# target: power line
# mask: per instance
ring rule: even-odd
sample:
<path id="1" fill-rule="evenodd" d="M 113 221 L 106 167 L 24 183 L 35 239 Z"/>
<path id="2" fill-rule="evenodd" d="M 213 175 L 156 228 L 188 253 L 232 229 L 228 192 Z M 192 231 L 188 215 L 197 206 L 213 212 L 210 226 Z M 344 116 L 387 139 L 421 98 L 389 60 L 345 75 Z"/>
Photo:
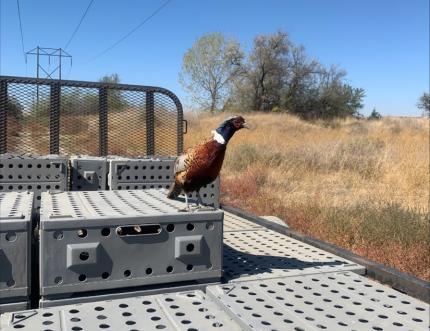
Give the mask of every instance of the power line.
<path id="1" fill-rule="evenodd" d="M 102 56 L 115 47 L 123 41 L 140 28 L 152 18 L 156 15 L 173 0 L 167 0 L 150 15 L 146 18 L 143 21 L 117 41 L 110 46 L 105 49 L 89 60 L 88 62 L 94 61 L 96 59 Z"/>
<path id="2" fill-rule="evenodd" d="M 73 39 L 80 27 L 88 12 L 90 8 L 94 1 L 95 0 L 91 0 L 88 5 L 79 22 L 77 26 L 72 34 L 65 47 L 63 48 L 66 49 L 68 49 L 67 48 Z"/>
<path id="3" fill-rule="evenodd" d="M 20 9 L 19 0 L 16 0 L 17 4 L 17 5 L 19 20 L 20 29 L 21 39 L 22 50 L 24 58 L 25 63 L 27 63 L 25 52 L 24 42 L 23 33 L 22 25 L 21 14 Z"/>

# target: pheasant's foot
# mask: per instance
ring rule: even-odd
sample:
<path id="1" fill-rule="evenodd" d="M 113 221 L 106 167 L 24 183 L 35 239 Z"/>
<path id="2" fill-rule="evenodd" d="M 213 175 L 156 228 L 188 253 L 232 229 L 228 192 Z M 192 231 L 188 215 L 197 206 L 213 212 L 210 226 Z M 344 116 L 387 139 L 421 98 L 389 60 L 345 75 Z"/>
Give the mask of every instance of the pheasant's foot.
<path id="1" fill-rule="evenodd" d="M 212 211 L 216 210 L 216 208 L 210 205 L 197 205 L 197 206 L 194 211 L 198 211 L 196 212 L 203 211 Z"/>

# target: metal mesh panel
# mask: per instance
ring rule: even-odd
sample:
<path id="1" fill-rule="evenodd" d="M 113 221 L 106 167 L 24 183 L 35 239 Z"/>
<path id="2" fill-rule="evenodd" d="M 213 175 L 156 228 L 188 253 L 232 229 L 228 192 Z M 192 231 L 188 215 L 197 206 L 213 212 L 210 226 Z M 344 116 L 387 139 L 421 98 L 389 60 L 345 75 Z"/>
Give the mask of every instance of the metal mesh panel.
<path id="1" fill-rule="evenodd" d="M 135 156 L 168 156 L 180 154 L 183 148 L 182 122 L 183 118 L 182 107 L 177 97 L 169 91 L 158 87 L 102 83 L 40 79 L 0 76 L 0 153 L 64 154 L 112 155 Z"/>
<path id="2" fill-rule="evenodd" d="M 108 140 L 108 154 L 113 155 L 119 155 L 138 156 L 147 154 L 146 121 L 146 92 L 132 91 L 109 90 L 107 101 L 108 117 L 108 129 L 109 133 Z"/>
<path id="3" fill-rule="evenodd" d="M 99 151 L 99 130 L 98 126 L 99 120 L 99 113 L 98 109 L 99 103 L 98 95 L 99 93 L 98 89 L 93 88 L 71 87 L 61 87 L 60 117 L 60 154 L 78 154 L 84 152 L 93 155 L 98 155 Z"/>
<path id="4" fill-rule="evenodd" d="M 177 147 L 176 144 L 178 137 L 178 120 L 175 105 L 171 99 L 165 95 L 158 93 L 154 94 L 154 116 L 155 124 L 154 133 L 155 137 L 154 142 L 154 155 L 158 155 L 169 156 L 176 155 L 176 151 Z"/>
<path id="5" fill-rule="evenodd" d="M 7 105 L 7 152 L 26 153 L 49 154 L 50 150 L 50 87 L 47 85 L 34 85 L 14 83 L 7 85 L 7 92 L 8 96 Z"/>

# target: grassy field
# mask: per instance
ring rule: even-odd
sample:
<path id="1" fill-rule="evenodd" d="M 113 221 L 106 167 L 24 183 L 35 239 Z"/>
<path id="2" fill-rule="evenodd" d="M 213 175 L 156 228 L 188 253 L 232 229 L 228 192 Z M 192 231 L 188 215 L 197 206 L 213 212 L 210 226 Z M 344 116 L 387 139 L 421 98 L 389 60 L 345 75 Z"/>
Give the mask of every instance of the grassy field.
<path id="1" fill-rule="evenodd" d="M 325 122 L 306 122 L 286 114 L 254 114 L 243 114 L 253 130 L 243 130 L 234 137 L 229 145 L 222 173 L 222 201 L 261 215 L 275 215 L 283 219 L 293 228 L 301 232 L 348 249 L 356 253 L 430 281 L 430 266 L 429 185 L 429 120 L 422 118 L 385 118 L 379 121 L 357 120 L 353 119 Z M 186 147 L 194 145 L 210 135 L 210 130 L 215 128 L 228 114 L 211 116 L 188 114 L 189 132 L 185 137 Z"/>

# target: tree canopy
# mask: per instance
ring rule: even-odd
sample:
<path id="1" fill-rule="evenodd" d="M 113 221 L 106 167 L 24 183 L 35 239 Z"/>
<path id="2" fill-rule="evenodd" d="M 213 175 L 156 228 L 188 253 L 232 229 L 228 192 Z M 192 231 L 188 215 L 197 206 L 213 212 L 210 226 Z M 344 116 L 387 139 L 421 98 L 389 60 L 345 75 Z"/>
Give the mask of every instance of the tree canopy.
<path id="1" fill-rule="evenodd" d="M 417 107 L 420 109 L 422 109 L 425 116 L 430 116 L 430 97 L 429 93 L 424 92 L 422 96 L 418 99 Z"/>
<path id="2" fill-rule="evenodd" d="M 180 74 L 180 82 L 191 95 L 193 101 L 203 108 L 208 109 L 212 112 L 220 108 L 227 96 L 233 77 L 239 73 L 243 56 L 239 46 L 239 43 L 232 39 L 228 39 L 219 33 L 213 33 L 201 36 L 185 54 L 183 59 L 182 70 Z"/>
<path id="3" fill-rule="evenodd" d="M 218 33 L 206 35 L 198 39 L 192 47 L 185 53 L 180 81 L 200 108 L 213 110 L 223 109 L 267 111 L 281 110 L 293 113 L 307 119 L 355 116 L 359 114 L 365 93 L 363 89 L 351 86 L 346 79 L 347 72 L 335 66 L 324 66 L 316 60 L 308 57 L 304 47 L 293 43 L 286 32 L 280 30 L 275 33 L 255 36 L 251 50 L 246 55 L 242 52 L 238 42 L 227 39 Z"/>

